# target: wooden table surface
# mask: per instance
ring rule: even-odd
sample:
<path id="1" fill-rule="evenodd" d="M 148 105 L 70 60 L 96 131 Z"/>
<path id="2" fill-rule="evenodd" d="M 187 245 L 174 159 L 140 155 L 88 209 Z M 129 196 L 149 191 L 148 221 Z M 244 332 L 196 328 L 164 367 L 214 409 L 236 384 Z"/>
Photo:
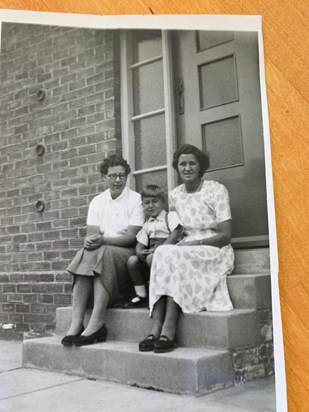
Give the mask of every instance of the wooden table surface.
<path id="1" fill-rule="evenodd" d="M 309 78 L 308 72 L 309 52 L 309 2 L 305 0 L 201 0 L 197 1 L 185 0 L 61 0 L 0 0 L 0 9 L 11 9 L 108 15 L 115 14 L 247 14 L 262 15 L 265 58 L 266 79 L 269 114 L 278 243 L 279 259 L 279 281 L 283 328 L 287 379 L 288 409 L 292 412 L 309 411 L 309 305 L 308 301 L 309 285 L 307 278 L 309 271 L 308 266 L 308 213 L 309 171 L 308 165 L 309 121 L 308 88 Z"/>

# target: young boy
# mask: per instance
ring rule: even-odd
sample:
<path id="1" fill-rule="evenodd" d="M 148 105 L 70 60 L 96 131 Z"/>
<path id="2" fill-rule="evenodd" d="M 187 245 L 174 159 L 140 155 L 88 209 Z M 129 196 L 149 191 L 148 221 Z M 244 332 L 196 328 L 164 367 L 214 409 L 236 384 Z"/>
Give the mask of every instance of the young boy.
<path id="1" fill-rule="evenodd" d="M 146 221 L 137 235 L 136 255 L 130 257 L 127 264 L 130 275 L 133 282 L 136 295 L 133 299 L 124 305 L 124 308 L 140 308 L 148 306 L 148 302 L 145 278 L 145 271 L 149 271 L 155 249 L 160 245 L 165 244 L 176 244 L 182 233 L 182 225 L 176 212 L 172 211 L 168 213 L 164 210 L 165 202 L 165 196 L 162 190 L 156 185 L 146 185 L 141 193 L 142 203 L 146 217 Z"/>

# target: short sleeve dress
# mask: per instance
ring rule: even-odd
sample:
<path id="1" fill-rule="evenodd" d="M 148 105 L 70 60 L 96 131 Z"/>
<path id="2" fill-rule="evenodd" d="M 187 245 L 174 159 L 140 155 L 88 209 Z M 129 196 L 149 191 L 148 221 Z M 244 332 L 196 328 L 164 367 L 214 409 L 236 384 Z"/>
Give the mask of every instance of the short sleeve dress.
<path id="1" fill-rule="evenodd" d="M 191 246 L 181 246 L 182 242 L 202 239 L 213 236 L 216 232 L 217 224 L 231 218 L 228 193 L 226 188 L 220 183 L 213 181 L 204 181 L 199 192 L 187 193 L 184 185 L 180 185 L 170 192 L 170 209 L 177 212 L 184 228 L 184 238 L 175 245 L 163 245 L 158 247 L 155 252 L 152 264 L 150 279 L 150 314 L 152 313 L 153 307 L 160 297 L 166 295 L 171 297 L 182 309 L 183 313 L 196 313 L 203 310 L 212 311 L 228 311 L 233 309 L 227 287 L 226 276 L 232 272 L 234 265 L 234 253 L 230 244 L 221 248 L 207 245 Z"/>

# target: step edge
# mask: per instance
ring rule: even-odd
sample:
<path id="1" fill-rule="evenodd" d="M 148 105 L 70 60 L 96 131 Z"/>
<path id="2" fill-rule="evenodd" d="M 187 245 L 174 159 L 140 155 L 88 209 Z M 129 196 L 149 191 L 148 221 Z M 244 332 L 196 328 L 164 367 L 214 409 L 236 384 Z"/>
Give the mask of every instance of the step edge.
<path id="1" fill-rule="evenodd" d="M 68 348 L 63 346 L 60 341 L 61 336 L 54 334 L 56 335 L 40 338 L 36 338 L 23 341 L 22 351 L 33 345 L 40 345 L 58 347 L 64 350 L 79 350 L 81 349 L 85 352 L 89 350 L 96 351 L 122 352 L 138 354 L 142 356 L 164 356 L 167 358 L 196 361 L 203 358 L 209 359 L 214 356 L 222 356 L 230 353 L 230 350 L 226 348 L 213 348 L 200 346 L 188 347 L 178 346 L 175 351 L 162 354 L 155 354 L 152 352 L 141 352 L 137 350 L 137 346 L 138 342 L 126 341 L 107 340 L 106 342 L 85 346 L 81 348 L 70 347 Z M 175 353 L 180 354 L 180 352 L 190 352 L 196 356 L 192 358 L 175 356 Z M 110 347 L 113 343 L 114 347 Z"/>
<path id="2" fill-rule="evenodd" d="M 235 316 L 238 314 L 242 314 L 251 313 L 257 310 L 253 308 L 237 308 L 229 311 L 203 311 L 196 313 L 181 313 L 181 316 L 188 317 L 194 316 L 195 317 L 214 317 Z M 107 312 L 108 314 L 115 313 L 133 313 L 135 314 L 137 313 L 146 314 L 150 312 L 146 308 L 134 309 L 108 308 Z M 72 306 L 65 307 L 58 307 L 55 312 L 68 312 L 72 310 Z M 91 311 L 91 309 L 87 309 L 87 313 Z"/>

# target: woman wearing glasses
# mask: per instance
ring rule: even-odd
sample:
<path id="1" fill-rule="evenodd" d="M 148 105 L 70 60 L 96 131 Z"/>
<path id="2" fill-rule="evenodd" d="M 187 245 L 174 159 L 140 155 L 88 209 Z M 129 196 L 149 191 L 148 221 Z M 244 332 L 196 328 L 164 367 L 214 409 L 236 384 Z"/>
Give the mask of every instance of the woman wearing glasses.
<path id="1" fill-rule="evenodd" d="M 62 340 L 62 344 L 66 346 L 80 346 L 106 341 L 107 330 L 104 322 L 107 306 L 114 304 L 126 298 L 131 287 L 127 267 L 127 259 L 135 253 L 134 247 L 137 233 L 145 221 L 140 195 L 126 187 L 127 176 L 130 172 L 130 166 L 121 156 L 111 156 L 103 161 L 100 167 L 101 173 L 107 185 L 108 189 L 93 198 L 89 206 L 87 220 L 87 231 L 84 243 L 84 248 L 79 251 L 72 261 L 67 270 L 74 275 L 73 288 L 72 317 L 71 324 L 66 336 Z M 89 297 L 93 297 L 93 310 L 88 324 L 85 330 L 83 323 Z"/>

